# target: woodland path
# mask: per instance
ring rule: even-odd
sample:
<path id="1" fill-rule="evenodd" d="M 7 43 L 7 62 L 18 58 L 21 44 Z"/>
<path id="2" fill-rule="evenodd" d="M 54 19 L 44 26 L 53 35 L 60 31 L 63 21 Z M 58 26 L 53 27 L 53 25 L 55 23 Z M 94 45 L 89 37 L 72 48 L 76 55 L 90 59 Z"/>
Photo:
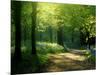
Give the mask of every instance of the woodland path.
<path id="1" fill-rule="evenodd" d="M 49 63 L 45 65 L 43 69 L 45 73 L 46 72 L 55 72 L 66 71 L 81 70 L 86 70 L 95 69 L 95 64 L 90 64 L 92 63 L 88 62 L 86 56 L 84 55 L 84 51 L 76 50 L 72 50 L 66 53 L 54 54 L 50 54 L 49 57 L 49 61 L 48 59 Z"/>

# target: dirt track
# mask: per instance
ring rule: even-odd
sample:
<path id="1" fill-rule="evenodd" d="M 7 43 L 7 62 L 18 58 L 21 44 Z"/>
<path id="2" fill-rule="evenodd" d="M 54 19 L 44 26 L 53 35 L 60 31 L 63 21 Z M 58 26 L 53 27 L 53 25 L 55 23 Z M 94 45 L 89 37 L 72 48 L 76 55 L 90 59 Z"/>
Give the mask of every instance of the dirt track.
<path id="1" fill-rule="evenodd" d="M 49 57 L 49 63 L 45 65 L 44 73 L 45 72 L 55 72 L 66 71 L 81 70 L 86 70 L 95 69 L 95 64 L 90 64 L 92 63 L 88 62 L 86 56 L 78 52 L 78 54 L 76 51 L 76 53 L 72 51 L 72 52 L 65 53 L 55 54 L 50 54 Z"/>

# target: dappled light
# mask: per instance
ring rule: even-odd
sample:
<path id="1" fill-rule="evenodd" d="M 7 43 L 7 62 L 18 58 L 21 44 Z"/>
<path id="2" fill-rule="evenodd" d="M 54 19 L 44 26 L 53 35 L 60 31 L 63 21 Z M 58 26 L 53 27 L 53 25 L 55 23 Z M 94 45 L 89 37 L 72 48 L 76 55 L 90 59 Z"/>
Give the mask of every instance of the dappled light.
<path id="1" fill-rule="evenodd" d="M 54 54 L 50 55 L 49 59 L 50 63 L 46 66 L 48 66 L 46 69 L 46 71 L 54 72 L 59 71 L 74 70 L 82 70 L 90 68 L 93 69 L 96 67 L 93 67 L 91 63 L 86 63 L 88 62 L 86 56 L 75 54 L 69 52 L 67 53 L 62 53 L 54 55 L 52 55 Z"/>
<path id="2" fill-rule="evenodd" d="M 91 70 L 96 68 L 96 16 L 95 9 L 96 11 L 96 6 L 92 5 L 69 4 L 56 3 L 38 2 L 18 1 L 11 1 L 11 74 L 19 74 L 34 73 L 53 72 L 71 71 L 80 70 Z"/>

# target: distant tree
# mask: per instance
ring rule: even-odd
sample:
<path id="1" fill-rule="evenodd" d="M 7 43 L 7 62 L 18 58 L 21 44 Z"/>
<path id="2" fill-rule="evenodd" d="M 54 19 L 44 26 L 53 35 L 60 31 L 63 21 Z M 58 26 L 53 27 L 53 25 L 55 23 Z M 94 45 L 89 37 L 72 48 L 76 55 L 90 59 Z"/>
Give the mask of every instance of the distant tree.
<path id="1" fill-rule="evenodd" d="M 58 24 L 57 35 L 57 42 L 58 44 L 63 46 L 63 20 L 60 18 L 58 18 L 59 22 L 58 20 Z M 59 17 L 59 16 L 58 15 L 58 17 Z"/>
<path id="2" fill-rule="evenodd" d="M 56 36 L 56 39 L 55 39 L 58 44 L 63 45 L 63 41 L 64 39 L 69 41 L 67 42 L 70 42 L 70 44 L 74 43 L 75 44 L 77 40 L 79 44 L 81 42 L 82 43 L 86 41 L 87 40 L 83 40 L 81 38 L 83 38 L 83 37 L 81 36 L 85 36 L 84 39 L 86 39 L 87 36 L 85 35 L 87 33 L 85 29 L 87 27 L 85 23 L 90 20 L 88 20 L 88 19 L 91 14 L 95 14 L 94 12 L 95 6 L 80 5 L 72 4 L 61 4 L 57 3 L 59 4 L 55 3 L 57 4 L 50 3 L 52 4 L 46 3 L 38 3 L 37 11 L 38 9 L 37 16 L 37 23 L 38 23 L 36 27 L 37 29 L 37 31 L 40 35 L 40 40 L 44 41 L 44 40 L 46 41 L 44 37 L 48 38 L 50 42 L 54 42 L 54 36 Z M 90 33 L 92 32 L 89 32 L 89 33 L 88 37 L 89 36 L 90 38 Z M 48 29 L 48 34 L 44 34 L 47 32 Z M 83 31 L 85 31 L 85 33 L 81 31 L 85 30 Z M 90 28 L 92 27 L 88 25 Z M 96 33 L 93 31 L 94 32 L 93 35 Z M 81 41 L 78 40 L 80 39 L 82 40 Z M 67 37 L 70 39 L 65 38 Z M 95 26 L 95 25 L 96 24 L 92 25 Z M 55 30 L 56 32 L 56 33 L 54 32 Z M 78 34 L 77 35 L 77 36 L 74 35 Z M 66 31 L 66 36 L 65 34 Z M 94 28 L 93 26 L 92 28 Z M 82 27 L 83 29 L 81 29 Z M 91 19 L 92 21 L 92 18 Z M 84 25 L 86 26 L 83 26 Z M 79 33 L 80 31 L 80 34 Z M 84 34 L 82 35 L 81 34 Z M 46 37 L 47 36 L 49 37 Z"/>

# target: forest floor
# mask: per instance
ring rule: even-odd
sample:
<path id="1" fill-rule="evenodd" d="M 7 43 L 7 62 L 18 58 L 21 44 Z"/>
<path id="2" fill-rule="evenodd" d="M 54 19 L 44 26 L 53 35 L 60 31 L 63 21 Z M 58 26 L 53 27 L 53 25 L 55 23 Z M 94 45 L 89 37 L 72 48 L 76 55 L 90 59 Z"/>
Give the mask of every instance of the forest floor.
<path id="1" fill-rule="evenodd" d="M 44 65 L 43 72 L 56 72 L 67 71 L 82 70 L 88 70 L 95 69 L 95 64 L 93 64 L 87 60 L 86 56 L 84 55 L 84 51 L 76 50 L 72 50 L 66 53 L 54 54 L 49 54 L 49 57 L 48 62 L 49 60 L 48 64 Z"/>
<path id="2" fill-rule="evenodd" d="M 34 56 L 29 54 L 25 52 L 25 54 L 23 54 L 23 58 L 20 62 L 16 62 L 12 57 L 11 67 L 11 70 L 12 74 L 16 74 L 31 73 L 36 73 L 51 72 L 57 72 L 68 71 L 83 70 L 90 70 L 95 69 L 95 63 L 91 63 L 91 62 L 87 60 L 87 56 L 84 54 L 86 50 L 85 51 L 83 50 L 71 50 L 69 51 L 64 53 L 54 54 L 48 54 L 48 58 L 47 63 L 44 64 L 40 66 L 37 65 L 39 61 L 38 62 L 38 58 L 35 54 Z"/>

